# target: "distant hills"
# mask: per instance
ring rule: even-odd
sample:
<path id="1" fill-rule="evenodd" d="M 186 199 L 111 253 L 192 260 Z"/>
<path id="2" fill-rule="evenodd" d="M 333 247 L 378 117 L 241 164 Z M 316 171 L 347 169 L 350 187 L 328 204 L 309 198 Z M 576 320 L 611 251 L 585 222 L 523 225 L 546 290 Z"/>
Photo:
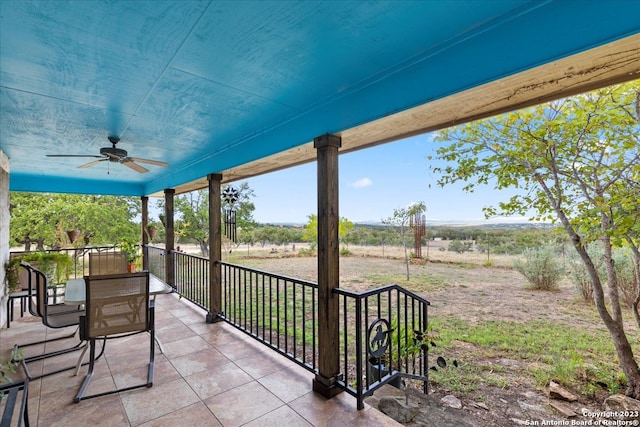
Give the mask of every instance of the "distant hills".
<path id="1" fill-rule="evenodd" d="M 524 218 L 498 218 L 490 220 L 454 220 L 450 221 L 442 220 L 438 220 L 426 221 L 426 227 L 454 227 L 458 228 L 467 227 L 471 227 L 485 229 L 510 229 L 533 228 L 544 228 L 557 226 L 550 223 L 534 222 L 528 221 Z M 354 221 L 354 226 L 385 227 L 389 226 L 379 221 Z M 262 225 L 267 225 L 285 227 L 304 227 L 306 223 L 281 222 L 283 223 L 270 223 Z"/>

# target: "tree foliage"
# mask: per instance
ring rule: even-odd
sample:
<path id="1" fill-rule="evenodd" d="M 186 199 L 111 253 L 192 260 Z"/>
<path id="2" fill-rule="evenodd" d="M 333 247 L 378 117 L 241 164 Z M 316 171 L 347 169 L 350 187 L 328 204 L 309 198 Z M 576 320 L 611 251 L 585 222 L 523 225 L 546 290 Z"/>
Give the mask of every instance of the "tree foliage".
<path id="1" fill-rule="evenodd" d="M 175 232 L 178 237 L 187 241 L 196 241 L 200 247 L 203 256 L 209 257 L 209 209 L 208 200 L 209 194 L 208 189 L 201 189 L 177 196 L 174 200 L 174 205 L 178 218 L 175 224 Z M 236 188 L 238 191 L 238 199 L 235 205 L 236 213 L 236 224 L 240 232 L 246 232 L 254 227 L 253 213 L 255 206 L 251 200 L 254 196 L 254 192 L 249 186 L 247 182 L 243 182 Z M 224 192 L 228 185 L 223 185 L 220 192 Z M 164 204 L 160 202 L 160 207 Z"/>
<path id="2" fill-rule="evenodd" d="M 38 193 L 11 192 L 10 209 L 11 220 L 10 235 L 12 245 L 24 245 L 25 250 L 31 250 L 33 245 L 42 250 L 46 247 L 56 248 L 71 245 L 65 231 L 78 229 L 82 234 L 74 246 L 85 246 L 117 243 L 124 237 L 138 239 L 140 234 L 139 226 L 133 222 L 140 211 L 140 202 L 134 198 L 128 197 L 89 195 Z"/>
<path id="3" fill-rule="evenodd" d="M 317 245 L 318 219 L 316 214 L 311 214 L 307 216 L 308 221 L 305 227 L 304 233 L 302 236 L 302 240 L 310 243 L 311 250 L 315 249 Z M 349 234 L 355 225 L 345 217 L 340 217 L 338 225 L 338 238 L 343 244 L 347 244 L 349 240 Z"/>
<path id="4" fill-rule="evenodd" d="M 431 169 L 439 175 L 438 184 L 442 186 L 461 181 L 465 183 L 465 191 L 473 191 L 476 186 L 492 183 L 497 191 L 508 188 L 517 188 L 520 192 L 497 206 L 485 208 L 485 216 L 523 214 L 533 210 L 535 219 L 557 221 L 562 225 L 573 246 L 588 270 L 597 311 L 610 332 L 623 371 L 628 381 L 628 395 L 640 398 L 640 371 L 624 330 L 617 277 L 612 254 L 613 247 L 627 245 L 634 255 L 634 264 L 640 268 L 640 252 L 638 248 L 640 232 L 640 105 L 640 81 L 635 81 L 556 101 L 489 119 L 466 124 L 439 132 L 436 140 L 447 144 L 437 150 L 437 155 L 448 163 L 445 167 L 435 166 Z M 602 245 L 609 304 L 605 300 L 604 287 L 587 247 L 594 244 Z M 637 302 L 633 314 L 640 321 Z"/>

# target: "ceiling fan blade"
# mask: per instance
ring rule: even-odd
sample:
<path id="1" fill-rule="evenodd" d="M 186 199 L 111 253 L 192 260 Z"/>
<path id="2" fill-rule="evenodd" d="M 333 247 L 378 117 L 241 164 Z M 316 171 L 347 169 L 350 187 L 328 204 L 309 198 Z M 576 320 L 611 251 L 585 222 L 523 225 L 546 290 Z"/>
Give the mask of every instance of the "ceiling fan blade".
<path id="1" fill-rule="evenodd" d="M 75 157 L 94 158 L 102 158 L 105 156 L 99 155 L 81 155 L 63 154 L 48 154 L 50 155 L 46 155 L 46 157 Z"/>
<path id="2" fill-rule="evenodd" d="M 78 168 L 86 168 L 94 165 L 99 163 L 100 162 L 108 160 L 107 158 L 101 158 L 101 159 L 89 162 L 90 163 L 83 164 L 76 167 Z"/>
<path id="3" fill-rule="evenodd" d="M 126 166 L 140 173 L 147 173 L 148 171 L 149 170 L 135 163 L 130 158 L 126 158 L 128 159 L 122 161 L 121 163 Z"/>
<path id="4" fill-rule="evenodd" d="M 140 158 L 130 157 L 128 158 L 136 162 L 149 164 L 159 166 L 165 167 L 169 167 L 169 163 L 161 161 Z"/>

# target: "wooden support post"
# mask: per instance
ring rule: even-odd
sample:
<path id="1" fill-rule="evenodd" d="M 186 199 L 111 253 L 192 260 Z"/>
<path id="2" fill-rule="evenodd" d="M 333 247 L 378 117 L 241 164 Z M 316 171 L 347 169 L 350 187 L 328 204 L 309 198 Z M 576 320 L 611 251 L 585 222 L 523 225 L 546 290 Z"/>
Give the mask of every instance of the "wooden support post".
<path id="1" fill-rule="evenodd" d="M 335 396 L 342 391 L 336 384 L 340 372 L 339 351 L 339 298 L 331 292 L 339 286 L 339 256 L 338 227 L 339 223 L 338 170 L 338 150 L 341 145 L 341 137 L 327 134 L 314 139 L 314 146 L 317 150 L 317 169 L 318 227 L 317 233 L 318 239 L 318 347 L 319 354 L 318 365 L 318 372 L 313 381 L 313 390 L 328 398 Z"/>
<path id="2" fill-rule="evenodd" d="M 174 256 L 173 252 L 175 248 L 174 214 L 174 201 L 175 189 L 165 189 L 164 193 L 165 195 L 165 282 L 175 288 Z"/>
<path id="3" fill-rule="evenodd" d="M 222 286 L 221 267 L 219 263 L 222 257 L 221 216 L 221 186 L 222 174 L 209 174 L 207 177 L 209 185 L 209 264 L 210 268 L 209 273 L 209 311 L 206 318 L 206 323 L 213 323 L 222 320 L 219 316 L 222 310 Z"/>
<path id="4" fill-rule="evenodd" d="M 149 262 L 147 254 L 147 246 L 149 243 L 149 237 L 147 232 L 148 218 L 148 196 L 141 196 L 141 236 L 142 252 L 143 256 L 142 261 L 142 268 L 145 272 L 149 270 Z"/>

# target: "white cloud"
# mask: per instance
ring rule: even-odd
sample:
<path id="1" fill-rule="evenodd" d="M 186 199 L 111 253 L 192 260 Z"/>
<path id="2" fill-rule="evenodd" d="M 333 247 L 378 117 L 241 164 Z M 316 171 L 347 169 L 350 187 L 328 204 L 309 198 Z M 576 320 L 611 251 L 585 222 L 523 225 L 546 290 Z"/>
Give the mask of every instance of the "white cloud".
<path id="1" fill-rule="evenodd" d="M 351 185 L 355 188 L 361 188 L 370 186 L 373 184 L 371 180 L 370 179 L 365 177 L 357 180 Z"/>

